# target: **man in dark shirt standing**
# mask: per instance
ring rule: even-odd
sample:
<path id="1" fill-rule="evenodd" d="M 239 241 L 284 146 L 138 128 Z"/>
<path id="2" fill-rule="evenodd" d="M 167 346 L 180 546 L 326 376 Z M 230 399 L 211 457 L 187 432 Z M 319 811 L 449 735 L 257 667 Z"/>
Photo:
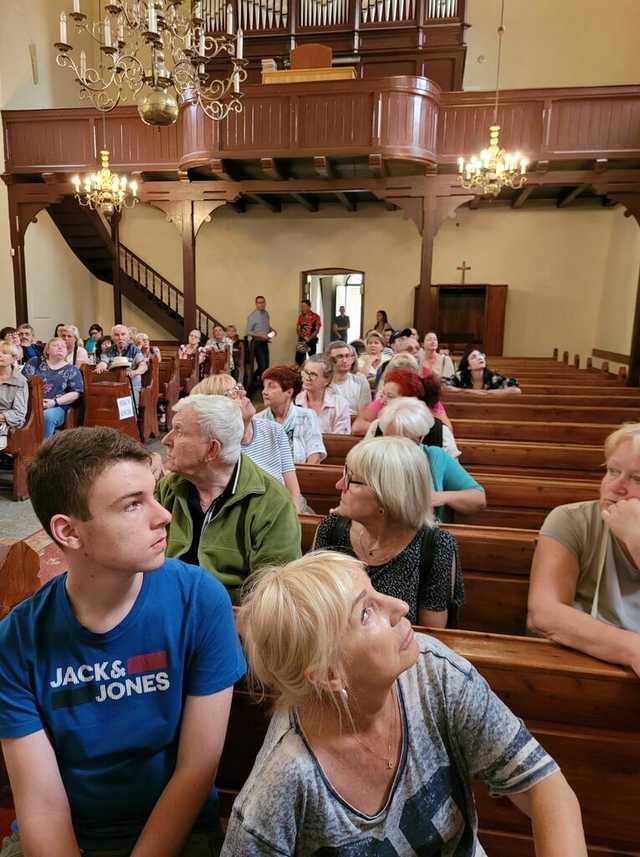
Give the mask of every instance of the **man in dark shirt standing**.
<path id="1" fill-rule="evenodd" d="M 277 332 L 271 327 L 269 314 L 266 310 L 266 298 L 259 294 L 255 299 L 255 310 L 248 315 L 246 333 L 253 345 L 253 353 L 256 363 L 254 380 L 257 385 L 261 384 L 262 372 L 269 368 L 269 341 Z"/>
<path id="2" fill-rule="evenodd" d="M 311 303 L 307 300 L 302 300 L 300 307 L 300 314 L 297 321 L 296 330 L 298 341 L 295 358 L 297 364 L 302 365 L 308 356 L 315 354 L 317 349 L 318 337 L 322 324 L 320 316 L 311 310 Z"/>
<path id="3" fill-rule="evenodd" d="M 344 306 L 339 306 L 339 314 L 334 318 L 333 331 L 337 339 L 347 343 L 348 335 L 348 330 L 350 326 L 350 318 L 346 314 L 346 310 Z"/>

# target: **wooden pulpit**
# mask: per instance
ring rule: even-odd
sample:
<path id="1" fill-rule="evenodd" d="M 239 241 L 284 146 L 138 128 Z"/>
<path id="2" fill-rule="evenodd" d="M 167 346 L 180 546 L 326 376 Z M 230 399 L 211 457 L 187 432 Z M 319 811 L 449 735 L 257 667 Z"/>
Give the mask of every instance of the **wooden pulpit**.
<path id="1" fill-rule="evenodd" d="M 507 293 L 508 285 L 462 283 L 464 284 L 440 284 L 431 286 L 431 296 L 433 311 L 433 329 L 437 334 L 442 348 L 447 348 L 453 352 L 460 353 L 467 345 L 472 344 L 482 350 L 488 355 L 499 356 L 503 354 L 503 348 Z"/>

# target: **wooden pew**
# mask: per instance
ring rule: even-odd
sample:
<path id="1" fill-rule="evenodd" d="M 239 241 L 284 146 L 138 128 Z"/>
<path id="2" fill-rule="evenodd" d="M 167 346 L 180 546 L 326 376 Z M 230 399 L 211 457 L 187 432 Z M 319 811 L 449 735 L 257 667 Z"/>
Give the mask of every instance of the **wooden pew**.
<path id="1" fill-rule="evenodd" d="M 144 443 L 152 437 L 159 437 L 160 433 L 158 422 L 157 409 L 160 391 L 159 386 L 159 376 L 160 362 L 157 357 L 151 357 L 147 371 L 143 377 L 143 385 L 140 393 L 139 408 L 141 417 L 140 426 L 140 433 Z"/>
<path id="2" fill-rule="evenodd" d="M 124 368 L 112 369 L 100 374 L 96 374 L 91 365 L 84 365 L 82 369 L 84 382 L 84 425 L 88 427 L 102 426 L 111 427 L 126 434 L 139 441 L 140 435 L 135 414 L 130 417 L 120 418 L 118 404 L 118 399 L 126 399 L 132 396 L 130 382 Z"/>
<path id="3" fill-rule="evenodd" d="M 637 772 L 640 768 L 640 737 L 637 730 L 640 714 L 639 679 L 631 672 L 542 640 L 455 631 L 430 632 L 463 657 L 471 661 L 496 692 L 526 724 L 558 762 L 580 802 L 591 855 L 639 855 L 640 851 L 640 815 L 637 811 Z M 228 733 L 216 781 L 224 816 L 230 814 L 232 802 L 249 774 L 268 725 L 269 696 L 257 705 L 242 686 L 234 690 Z M 480 823 L 480 839 L 493 857 L 533 857 L 530 822 L 505 799 L 489 800 L 483 787 L 476 788 Z"/>
<path id="4" fill-rule="evenodd" d="M 584 409 L 589 408 L 617 408 L 635 409 L 640 413 L 640 396 L 635 395 L 627 396 L 618 395 L 609 397 L 608 393 L 583 395 L 575 390 L 570 394 L 563 393 L 535 394 L 524 393 L 513 400 L 509 399 L 508 403 L 521 407 L 525 405 L 562 406 Z M 451 404 L 469 403 L 474 404 L 478 403 L 495 405 L 497 401 L 487 397 L 480 398 L 473 394 L 444 393 L 443 402 L 445 409 L 449 409 Z M 506 400 L 502 399 L 499 404 L 504 404 Z"/>
<path id="5" fill-rule="evenodd" d="M 523 529 L 495 528 L 458 524 L 441 525 L 456 538 L 463 572 L 465 589 L 465 604 L 459 615 L 459 628 L 506 634 L 526 634 L 526 622 L 529 573 L 537 536 L 535 531 Z M 318 515 L 300 515 L 303 553 L 311 550 L 316 530 L 323 517 Z"/>
<path id="6" fill-rule="evenodd" d="M 14 431 L 10 432 L 5 452 L 11 455 L 13 460 L 13 496 L 15 500 L 23 500 L 28 499 L 27 475 L 27 467 L 43 440 L 44 432 L 43 389 L 43 382 L 40 376 L 35 375 L 28 379 L 29 391 L 29 396 L 26 420 L 23 427 Z"/>
<path id="7" fill-rule="evenodd" d="M 13 607 L 34 593 L 40 586 L 38 575 L 40 564 L 40 559 L 36 551 L 24 541 L 8 541 L 4 543 L 0 542 L 0 619 L 4 618 Z"/>
<path id="8" fill-rule="evenodd" d="M 459 461 L 467 468 L 504 474 L 525 475 L 552 475 L 558 477 L 598 479 L 602 476 L 603 450 L 601 446 L 523 442 L 472 440 L 462 438 L 456 442 L 462 454 Z M 326 434 L 322 436 L 328 454 L 323 464 L 343 465 L 349 451 L 362 438 L 351 435 Z"/>
<path id="9" fill-rule="evenodd" d="M 458 401 L 447 399 L 445 405 L 448 415 L 454 423 L 456 419 L 463 419 L 491 421 L 495 420 L 532 422 L 533 421 L 571 423 L 607 424 L 640 421 L 640 407 L 628 407 L 612 408 L 603 406 L 597 407 L 576 407 L 570 406 L 517 404 L 517 402 L 491 401 L 484 399 L 480 402 Z"/>
<path id="10" fill-rule="evenodd" d="M 539 421 L 533 422 L 517 419 L 507 420 L 464 419 L 456 418 L 452 420 L 457 443 L 464 439 L 478 439 L 496 441 L 504 441 L 563 443 L 570 438 L 572 445 L 602 446 L 607 436 L 620 427 L 620 423 L 616 423 L 612 420 L 609 424 L 581 423 L 573 421 L 565 423 L 547 423 Z"/>
<path id="11" fill-rule="evenodd" d="M 487 496 L 487 508 L 470 516 L 454 515 L 456 523 L 465 523 L 490 526 L 539 529 L 549 511 L 559 505 L 587 500 L 597 499 L 599 492 L 599 483 L 595 481 L 559 479 L 540 477 L 506 476 L 473 472 L 477 479 L 484 488 Z M 335 486 L 342 474 L 342 468 L 337 465 L 297 465 L 296 470 L 302 494 L 317 514 L 324 514 L 337 505 L 339 492 Z"/>

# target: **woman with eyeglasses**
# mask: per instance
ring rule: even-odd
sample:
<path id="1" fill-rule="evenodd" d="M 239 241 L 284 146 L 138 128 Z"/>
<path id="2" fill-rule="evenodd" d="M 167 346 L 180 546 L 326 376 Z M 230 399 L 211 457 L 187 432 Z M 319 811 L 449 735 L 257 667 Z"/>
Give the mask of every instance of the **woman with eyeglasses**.
<path id="1" fill-rule="evenodd" d="M 244 434 L 241 442 L 242 452 L 250 458 L 261 468 L 287 488 L 297 510 L 301 510 L 304 506 L 289 442 L 284 430 L 278 423 L 265 420 L 257 420 L 255 408 L 243 387 L 227 374 L 209 375 L 193 388 L 190 395 L 202 394 L 209 395 L 222 395 L 236 402 L 241 412 L 244 425 Z"/>
<path id="2" fill-rule="evenodd" d="M 238 617 L 252 685 L 273 695 L 276 711 L 252 771 L 234 805 L 221 857 L 274 857 L 278 855 L 342 857 L 485 857 L 472 788 L 474 781 L 484 782 L 493 796 L 507 798 L 531 819 L 537 857 L 588 857 L 578 801 L 556 763 L 471 664 L 434 638 L 412 631 L 404 601 L 375 592 L 362 565 L 351 558 L 320 551 L 281 566 L 261 569 L 249 582 Z"/>
<path id="3" fill-rule="evenodd" d="M 404 600 L 407 604 L 410 623 L 436 627 L 454 626 L 457 612 L 464 600 L 462 576 L 455 538 L 434 525 L 429 472 L 426 458 L 420 447 L 405 438 L 385 437 L 363 440 L 348 452 L 343 474 L 336 486 L 341 493 L 339 505 L 322 521 L 317 530 L 314 547 L 335 550 L 353 555 L 366 565 L 372 584 L 377 591 Z"/>
<path id="4" fill-rule="evenodd" d="M 490 394 L 494 396 L 507 395 L 516 395 L 522 392 L 515 378 L 506 377 L 488 368 L 486 364 L 486 357 L 478 348 L 467 349 L 459 363 L 458 370 L 452 378 L 450 389 L 462 389 L 475 392 L 482 395 Z"/>
<path id="5" fill-rule="evenodd" d="M 351 434 L 351 416 L 349 404 L 345 398 L 340 394 L 332 384 L 335 370 L 335 365 L 330 357 L 325 354 L 318 354 L 307 359 L 302 370 L 302 391 L 295 397 L 295 402 L 298 406 L 309 408 L 316 413 L 322 433 Z"/>

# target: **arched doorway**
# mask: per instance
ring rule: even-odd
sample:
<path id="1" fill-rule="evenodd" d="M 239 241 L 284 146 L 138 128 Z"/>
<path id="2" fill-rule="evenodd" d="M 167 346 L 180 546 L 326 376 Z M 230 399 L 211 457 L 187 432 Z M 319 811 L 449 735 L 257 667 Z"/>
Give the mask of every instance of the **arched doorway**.
<path id="1" fill-rule="evenodd" d="M 361 338 L 362 334 L 364 303 L 364 272 L 352 269 L 340 268 L 325 268 L 301 271 L 301 299 L 310 300 L 313 311 L 320 315 L 322 323 L 318 344 L 318 351 L 323 351 L 330 342 L 337 338 L 333 328 L 336 316 L 343 305 L 350 322 L 347 334 L 347 341 Z"/>

